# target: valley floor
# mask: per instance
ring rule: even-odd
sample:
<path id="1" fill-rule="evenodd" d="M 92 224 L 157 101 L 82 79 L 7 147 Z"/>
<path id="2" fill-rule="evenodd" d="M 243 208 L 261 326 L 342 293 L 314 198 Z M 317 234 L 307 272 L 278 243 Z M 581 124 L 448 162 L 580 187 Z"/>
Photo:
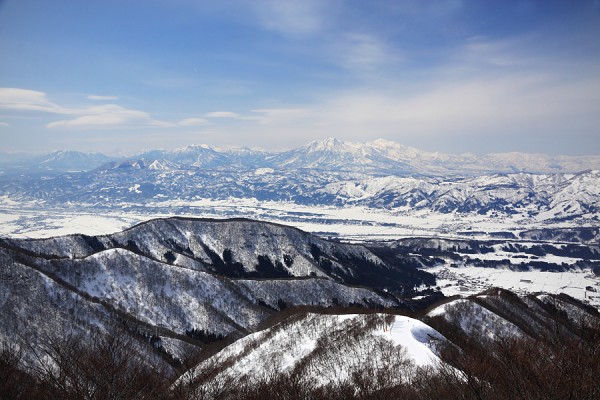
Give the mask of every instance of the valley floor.
<path id="1" fill-rule="evenodd" d="M 593 274 L 591 270 L 572 270 L 564 272 L 528 271 L 515 271 L 507 269 L 485 268 L 468 266 L 462 267 L 440 266 L 426 270 L 437 277 L 437 284 L 444 295 L 449 296 L 457 295 L 466 296 L 481 292 L 492 287 L 500 287 L 521 294 L 541 292 L 556 294 L 564 293 L 583 301 L 600 309 L 600 276 Z"/>
<path id="2" fill-rule="evenodd" d="M 38 238 L 76 233 L 92 235 L 113 233 L 149 219 L 173 216 L 186 216 L 204 218 L 245 218 L 280 223 L 323 236 L 339 237 L 345 240 L 389 240 L 405 237 L 423 236 L 428 237 L 455 237 L 485 239 L 501 235 L 517 235 L 524 230 L 597 226 L 597 221 L 584 221 L 580 220 L 551 222 L 528 217 L 526 212 L 509 216 L 492 213 L 484 214 L 439 213 L 423 210 L 412 210 L 408 207 L 389 209 L 361 207 L 341 207 L 305 206 L 292 203 L 246 199 L 182 201 L 174 200 L 143 205 L 125 203 L 99 207 L 93 204 L 67 204 L 62 208 L 50 208 L 42 202 L 16 202 L 4 196 L 0 196 L 0 235 L 18 238 Z"/>

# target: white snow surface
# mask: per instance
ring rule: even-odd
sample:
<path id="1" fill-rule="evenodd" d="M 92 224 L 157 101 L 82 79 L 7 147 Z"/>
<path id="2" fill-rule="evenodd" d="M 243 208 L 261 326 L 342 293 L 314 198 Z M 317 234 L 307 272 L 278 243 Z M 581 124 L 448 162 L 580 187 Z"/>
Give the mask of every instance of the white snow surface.
<path id="1" fill-rule="evenodd" d="M 406 350 L 409 357 L 414 361 L 417 366 L 434 366 L 441 361 L 432 349 L 436 343 L 445 340 L 443 336 L 433 328 L 418 320 L 409 317 L 401 316 L 396 316 L 394 321 L 389 328 L 389 337 L 395 345 L 401 346 Z"/>
<path id="2" fill-rule="evenodd" d="M 468 299 L 457 299 L 439 306 L 430 311 L 427 315 L 429 317 L 441 316 L 449 322 L 458 324 L 463 331 L 469 335 L 482 334 L 492 339 L 498 337 L 504 337 L 523 336 L 524 332 L 520 328 L 486 308 Z"/>
<path id="3" fill-rule="evenodd" d="M 250 335 L 234 343 L 189 371 L 180 378 L 180 382 L 184 382 L 221 365 L 227 365 L 211 380 L 224 382 L 230 379 L 249 380 L 251 381 L 281 373 L 291 372 L 295 367 L 304 368 L 309 374 L 308 378 L 319 386 L 342 381 L 349 378 L 353 371 L 357 371 L 372 365 L 382 365 L 381 360 L 377 359 L 378 343 L 388 343 L 399 358 L 404 357 L 416 367 L 432 366 L 441 361 L 435 353 L 435 343 L 444 340 L 443 336 L 423 322 L 405 316 L 395 316 L 390 326 L 384 323 L 385 314 L 368 317 L 362 314 L 338 315 L 307 314 L 303 317 Z M 353 340 L 355 329 L 364 325 L 368 318 L 377 318 L 379 323 L 368 329 L 366 335 Z M 397 370 L 398 377 L 408 371 Z"/>
<path id="4" fill-rule="evenodd" d="M 510 290 L 518 294 L 523 294 L 541 292 L 556 294 L 565 293 L 596 307 L 600 307 L 600 277 L 596 276 L 590 269 L 576 269 L 563 272 L 527 271 L 516 271 L 498 268 L 485 268 L 470 266 L 461 266 L 455 267 L 445 265 L 426 269 L 437 276 L 437 284 L 446 296 L 476 294 L 493 287 L 498 287 Z M 592 287 L 595 291 L 590 291 L 587 287 Z"/>
<path id="5" fill-rule="evenodd" d="M 428 193 L 435 191 L 446 194 L 439 195 L 433 207 L 441 206 L 444 202 L 463 201 L 477 198 L 484 203 L 490 200 L 485 193 L 469 188 L 469 184 L 453 183 L 447 187 L 413 178 L 377 177 L 362 181 L 348 181 L 330 184 L 323 188 L 324 193 L 347 196 L 357 202 L 338 207 L 329 205 L 311 206 L 282 201 L 261 201 L 251 198 L 218 200 L 201 198 L 191 199 L 165 198 L 160 194 L 143 204 L 131 203 L 119 203 L 99 209 L 92 203 L 63 204 L 60 208 L 50 206 L 43 201 L 17 201 L 7 196 L 0 196 L 0 235 L 15 237 L 45 237 L 76 233 L 91 235 L 113 233 L 140 222 L 155 218 L 179 215 L 210 218 L 223 218 L 240 217 L 282 223 L 310 232 L 343 237 L 347 239 L 396 239 L 400 237 L 420 236 L 437 237 L 459 237 L 471 232 L 479 232 L 468 236 L 474 238 L 489 238 L 489 234 L 495 232 L 511 232 L 515 234 L 528 229 L 597 226 L 597 213 L 585 212 L 584 217 L 573 220 L 552 218 L 571 215 L 580 205 L 578 195 L 591 195 L 589 204 L 594 204 L 600 195 L 595 194 L 594 184 L 586 181 L 593 178 L 578 177 L 587 184 L 579 191 L 575 190 L 578 180 L 572 177 L 571 186 L 545 210 L 537 210 L 528 206 L 517 210 L 517 214 L 440 212 L 426 207 L 421 209 L 411 206 L 383 207 L 371 207 L 359 204 L 358 199 L 367 199 L 382 193 L 394 196 L 390 188 L 412 196 L 414 191 Z M 505 197 L 510 204 L 527 197 L 525 190 L 518 198 Z M 517 180 L 519 176 L 496 178 L 508 180 L 504 185 L 510 185 L 510 180 Z M 495 187 L 499 197 L 505 196 L 502 189 Z"/>

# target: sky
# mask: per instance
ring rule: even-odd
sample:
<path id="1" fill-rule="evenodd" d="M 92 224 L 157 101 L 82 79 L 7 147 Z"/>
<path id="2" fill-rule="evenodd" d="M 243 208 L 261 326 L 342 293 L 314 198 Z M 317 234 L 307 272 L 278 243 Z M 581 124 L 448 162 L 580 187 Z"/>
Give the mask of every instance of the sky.
<path id="1" fill-rule="evenodd" d="M 194 144 L 255 147 L 279 151 L 330 137 L 363 143 L 381 138 L 429 151 L 482 154 L 514 151 L 574 155 L 600 155 L 600 0 L 428 0 L 230 0 L 208 1 L 180 0 L 0 0 L 0 151 L 48 151 L 60 149 L 102 152 L 108 154 L 130 154 L 150 149 L 169 149 Z"/>

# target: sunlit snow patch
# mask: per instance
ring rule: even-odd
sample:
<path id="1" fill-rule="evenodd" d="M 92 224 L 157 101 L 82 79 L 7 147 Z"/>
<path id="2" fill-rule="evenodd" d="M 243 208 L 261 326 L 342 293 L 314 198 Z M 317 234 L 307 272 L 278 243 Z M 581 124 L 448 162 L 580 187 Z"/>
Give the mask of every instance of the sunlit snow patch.
<path id="1" fill-rule="evenodd" d="M 437 344 L 445 340 L 443 336 L 433 328 L 418 320 L 403 316 L 397 316 L 389 329 L 389 335 L 394 344 L 402 346 L 407 351 L 407 355 L 414 361 L 417 366 L 435 366 L 440 360 L 433 350 Z"/>

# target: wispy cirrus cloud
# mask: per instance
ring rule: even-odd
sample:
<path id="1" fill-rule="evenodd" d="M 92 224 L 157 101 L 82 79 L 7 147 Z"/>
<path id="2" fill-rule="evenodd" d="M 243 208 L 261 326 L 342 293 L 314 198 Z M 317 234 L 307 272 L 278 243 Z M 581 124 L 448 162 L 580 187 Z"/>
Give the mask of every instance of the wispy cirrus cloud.
<path id="1" fill-rule="evenodd" d="M 208 125 L 209 123 L 208 119 L 202 118 L 197 118 L 193 117 L 191 118 L 187 118 L 180 121 L 178 123 L 179 126 L 184 126 L 188 127 L 195 126 L 201 126 Z"/>
<path id="2" fill-rule="evenodd" d="M 116 100 L 119 98 L 116 96 L 96 95 L 89 95 L 85 97 L 88 98 L 86 99 L 97 101 L 107 101 Z"/>
<path id="3" fill-rule="evenodd" d="M 322 30 L 327 20 L 326 8 L 331 5 L 332 1 L 308 0 L 299 1 L 281 0 L 259 0 L 252 3 L 259 21 L 264 28 L 290 36 L 303 36 L 316 34 Z"/>
<path id="4" fill-rule="evenodd" d="M 237 113 L 229 111 L 213 111 L 215 112 L 210 112 L 206 113 L 206 117 L 211 118 L 225 118 L 236 119 L 241 117 L 241 115 Z"/>

